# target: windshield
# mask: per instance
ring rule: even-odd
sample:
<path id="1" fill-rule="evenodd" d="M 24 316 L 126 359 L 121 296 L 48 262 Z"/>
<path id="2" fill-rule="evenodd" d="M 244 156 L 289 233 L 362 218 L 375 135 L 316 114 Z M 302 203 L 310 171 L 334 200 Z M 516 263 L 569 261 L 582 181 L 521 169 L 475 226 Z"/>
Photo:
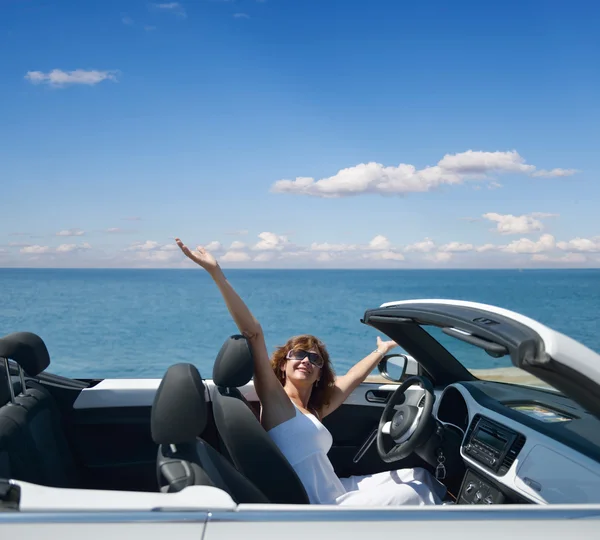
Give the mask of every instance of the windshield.
<path id="1" fill-rule="evenodd" d="M 487 352 L 480 348 L 445 334 L 440 327 L 430 326 L 421 326 L 478 379 L 536 387 L 558 391 L 550 385 L 519 368 L 513 365 L 508 355 L 497 358 L 490 356 Z"/>

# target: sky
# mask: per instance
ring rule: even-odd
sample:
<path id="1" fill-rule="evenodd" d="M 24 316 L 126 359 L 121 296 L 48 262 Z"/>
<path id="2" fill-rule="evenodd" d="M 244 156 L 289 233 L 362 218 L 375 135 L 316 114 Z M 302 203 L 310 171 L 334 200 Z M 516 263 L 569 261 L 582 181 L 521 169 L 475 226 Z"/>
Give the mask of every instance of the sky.
<path id="1" fill-rule="evenodd" d="M 484 2 L 472 0 L 202 0 L 155 3 L 136 0 L 0 0 L 0 181 L 2 204 L 0 223 L 0 267 L 95 267 L 186 268 L 192 265 L 174 245 L 176 235 L 191 247 L 204 245 L 228 268 L 600 268 L 600 34 L 600 3 L 595 1 L 509 0 Z"/>

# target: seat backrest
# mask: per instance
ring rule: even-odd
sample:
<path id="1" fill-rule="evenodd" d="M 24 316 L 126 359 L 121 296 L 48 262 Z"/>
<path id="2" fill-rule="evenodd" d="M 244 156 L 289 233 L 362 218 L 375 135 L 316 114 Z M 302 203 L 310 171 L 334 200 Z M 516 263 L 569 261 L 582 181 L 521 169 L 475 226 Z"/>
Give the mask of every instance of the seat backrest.
<path id="1" fill-rule="evenodd" d="M 272 503 L 291 504 L 309 504 L 308 496 L 303 485 L 293 468 L 259 422 L 250 406 L 239 390 L 251 380 L 254 371 L 252 353 L 246 338 L 240 335 L 234 335 L 227 339 L 221 349 L 214 364 L 213 375 L 215 390 L 212 395 L 213 413 L 217 430 L 233 463 L 238 470 L 263 492 Z"/>
<path id="2" fill-rule="evenodd" d="M 72 452 L 66 436 L 61 413 L 54 399 L 46 388 L 41 385 L 31 381 L 27 381 L 25 391 L 15 398 L 15 402 L 23 407 L 27 412 L 26 426 L 34 445 L 43 474 L 42 484 L 55 487 L 73 488 L 81 487 L 78 472 Z"/>
<path id="3" fill-rule="evenodd" d="M 20 406 L 16 405 L 14 395 L 19 393 L 21 387 L 12 383 L 11 377 L 7 375 L 5 360 L 0 358 L 0 478 L 21 480 L 34 483 L 38 483 L 43 477 L 43 473 L 33 441 L 29 435 L 27 428 L 27 410 Z M 14 390 L 9 392 L 9 383 Z"/>
<path id="4" fill-rule="evenodd" d="M 204 485 L 217 487 L 227 492 L 238 503 L 269 503 L 267 497 L 231 465 L 228 461 L 206 442 L 199 437 L 206 427 L 207 419 L 206 388 L 196 367 L 191 364 L 181 363 L 170 367 L 165 374 L 158 388 L 152 408 L 151 419 L 151 429 L 154 442 L 159 445 L 157 460 L 157 478 L 160 491 L 170 492 L 179 491 L 190 485 Z"/>
<path id="5" fill-rule="evenodd" d="M 33 378 L 47 368 L 50 362 L 49 355 L 44 342 L 35 334 L 24 332 L 10 334 L 0 340 L 0 369 L 4 376 L 0 383 L 8 392 L 8 402 L 0 408 L 0 467 L 9 477 L 52 487 L 79 487 L 78 476 L 74 460 L 64 432 L 60 412 L 53 398 L 48 391 L 39 384 L 25 380 L 23 372 Z M 13 360 L 18 366 L 20 378 L 19 392 L 11 391 L 6 381 L 11 380 L 8 359 Z"/>

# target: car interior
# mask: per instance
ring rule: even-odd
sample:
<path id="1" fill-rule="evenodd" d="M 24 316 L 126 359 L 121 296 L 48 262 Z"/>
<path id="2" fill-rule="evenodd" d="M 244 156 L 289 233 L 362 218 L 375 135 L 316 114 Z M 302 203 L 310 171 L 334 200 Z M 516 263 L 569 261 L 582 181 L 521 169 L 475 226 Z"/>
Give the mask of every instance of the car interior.
<path id="1" fill-rule="evenodd" d="M 107 387 L 103 379 L 71 379 L 47 373 L 51 358 L 42 339 L 33 333 L 17 332 L 0 339 L 0 479 L 16 479 L 47 486 L 84 489 L 175 492 L 191 485 L 212 485 L 224 490 L 238 503 L 308 504 L 308 497 L 295 472 L 261 426 L 258 417 L 258 401 L 252 391 L 253 364 L 248 342 L 241 336 L 229 336 L 218 353 L 211 378 L 203 379 L 195 365 L 184 363 L 170 366 L 149 400 L 140 400 L 135 388 L 115 386 L 98 394 L 93 392 Z M 419 363 L 418 374 L 402 373 L 401 380 L 391 383 L 363 383 L 345 404 L 323 420 L 335 440 L 329 456 L 339 477 L 422 466 L 437 476 L 448 488 L 447 502 L 459 504 L 531 504 L 588 502 L 600 485 L 600 427 L 598 419 L 570 399 L 554 391 L 475 379 L 447 366 L 436 373 Z M 402 433 L 394 433 L 394 419 L 399 412 L 421 418 L 410 423 Z M 421 342 L 423 354 L 442 353 L 440 344 L 434 340 Z M 389 357 L 378 366 L 382 374 L 387 374 Z M 103 396 L 87 407 L 84 396 Z"/>

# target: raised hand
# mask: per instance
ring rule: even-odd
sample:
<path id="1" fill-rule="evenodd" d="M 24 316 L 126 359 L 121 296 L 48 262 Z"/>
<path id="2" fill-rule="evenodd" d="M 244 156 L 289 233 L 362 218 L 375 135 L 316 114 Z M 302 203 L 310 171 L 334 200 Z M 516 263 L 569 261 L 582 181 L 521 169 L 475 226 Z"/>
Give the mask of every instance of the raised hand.
<path id="1" fill-rule="evenodd" d="M 398 345 L 395 341 L 384 341 L 379 337 L 381 336 L 377 336 L 377 349 L 384 352 L 384 354 L 385 354 Z"/>
<path id="2" fill-rule="evenodd" d="M 209 272 L 216 270 L 219 266 L 215 258 L 201 246 L 197 246 L 196 251 L 191 251 L 179 238 L 175 238 L 176 242 L 184 254 L 191 260 Z"/>

